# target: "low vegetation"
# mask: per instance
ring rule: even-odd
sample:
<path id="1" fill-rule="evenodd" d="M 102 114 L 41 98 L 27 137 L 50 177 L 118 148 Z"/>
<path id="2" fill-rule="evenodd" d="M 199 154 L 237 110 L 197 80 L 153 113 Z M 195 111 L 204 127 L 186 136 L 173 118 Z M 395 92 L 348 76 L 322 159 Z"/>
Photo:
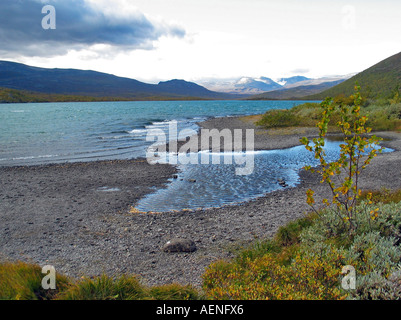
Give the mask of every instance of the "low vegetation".
<path id="1" fill-rule="evenodd" d="M 56 289 L 43 289 L 42 284 L 42 280 L 45 276 L 39 266 L 22 262 L 10 263 L 0 263 L 0 300 L 196 300 L 200 298 L 199 294 L 193 287 L 174 284 L 159 286 L 148 287 L 141 284 L 136 276 L 122 276 L 118 278 L 114 278 L 104 275 L 98 277 L 88 278 L 77 280 L 58 274 L 56 277 Z"/>
<path id="2" fill-rule="evenodd" d="M 375 204 L 364 202 L 356 207 L 360 214 L 358 220 L 359 225 L 356 233 L 350 238 L 341 227 L 342 223 L 332 209 L 324 209 L 319 216 L 309 216 L 281 228 L 274 239 L 258 243 L 246 250 L 231 262 L 223 261 L 216 262 L 209 267 L 204 275 L 204 290 L 207 297 L 213 299 L 320 299 L 328 300 L 337 299 L 401 299 L 401 271 L 399 264 L 401 257 L 401 249 L 399 245 L 401 240 L 401 203 Z M 342 282 L 345 276 L 342 272 L 345 266 L 352 266 L 356 273 L 356 288 L 351 290 L 343 289 Z M 370 212 L 374 212 L 375 220 Z"/>
<path id="3" fill-rule="evenodd" d="M 42 272 L 42 268 L 37 265 L 20 262 L 13 263 L 9 262 L 0 264 L 0 300 L 45 300 L 54 299 L 58 292 L 66 289 L 69 280 L 65 277 L 61 275 L 56 275 L 57 290 L 44 290 L 42 286 L 42 280 L 45 275 Z"/>
<path id="4" fill-rule="evenodd" d="M 288 110 L 270 110 L 264 114 L 256 124 L 266 129 L 285 127 L 314 127 L 318 121 L 322 118 L 323 111 L 320 107 L 320 103 L 305 103 L 292 108 Z M 375 131 L 401 131 L 401 101 L 391 99 L 389 100 L 381 100 L 374 102 L 363 101 L 361 108 L 361 115 L 369 118 L 367 125 Z M 338 132 L 336 125 L 340 118 L 339 110 L 333 113 L 329 123 L 328 132 Z M 342 97 L 338 97 L 333 101 L 337 103 L 348 101 Z"/>
<path id="5" fill-rule="evenodd" d="M 102 98 L 96 97 L 74 95 L 50 94 L 34 92 L 24 90 L 20 90 L 5 88 L 0 88 L 0 103 L 31 103 L 54 102 L 89 102 L 110 101 L 114 101 L 125 100 L 121 98 L 105 97 Z"/>
<path id="6" fill-rule="evenodd" d="M 123 97 L 109 97 L 107 96 L 103 97 L 79 95 L 51 94 L 5 88 L 0 88 L 0 103 L 33 103 L 56 102 L 93 102 L 116 101 L 173 101 L 178 100 L 182 101 L 189 100 L 207 100 L 198 97 L 176 96 L 162 96 L 140 95 L 135 96 L 131 98 Z"/>

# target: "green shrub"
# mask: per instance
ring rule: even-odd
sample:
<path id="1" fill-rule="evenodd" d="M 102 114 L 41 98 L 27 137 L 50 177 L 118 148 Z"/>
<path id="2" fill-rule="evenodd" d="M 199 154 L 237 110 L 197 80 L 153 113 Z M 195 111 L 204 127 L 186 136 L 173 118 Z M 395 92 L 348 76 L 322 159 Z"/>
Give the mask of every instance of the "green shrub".
<path id="1" fill-rule="evenodd" d="M 300 235 L 303 230 L 308 227 L 312 225 L 314 220 L 317 217 L 314 215 L 310 215 L 310 216 L 292 221 L 285 225 L 280 227 L 275 235 L 275 239 L 277 243 L 281 246 L 289 246 L 300 243 Z"/>
<path id="2" fill-rule="evenodd" d="M 283 127 L 298 126 L 300 122 L 299 118 L 293 111 L 289 110 L 270 110 L 264 114 L 261 120 L 256 123 L 257 125 L 266 127 L 267 128 L 276 128 Z"/>
<path id="3" fill-rule="evenodd" d="M 136 300 L 143 299 L 146 295 L 145 290 L 136 277 L 123 276 L 117 279 L 113 279 L 105 275 L 93 279 L 85 278 L 76 283 L 71 285 L 68 289 L 60 294 L 56 299 L 63 300 Z"/>
<path id="4" fill-rule="evenodd" d="M 263 240 L 256 240 L 248 247 L 241 250 L 238 254 L 236 258 L 236 262 L 240 264 L 245 262 L 249 259 L 253 260 L 257 258 L 262 257 L 267 253 L 278 253 L 282 252 L 282 247 L 275 241 L 268 239 Z"/>
<path id="5" fill-rule="evenodd" d="M 78 281 L 74 281 L 60 274 L 56 274 L 56 290 L 46 290 L 42 288 L 42 280 L 45 274 L 42 274 L 42 268 L 37 265 L 20 262 L 12 263 L 10 262 L 0 263 L 0 300 L 110 300 L 140 300 L 144 299 L 161 300 L 191 300 L 200 299 L 201 296 L 196 289 L 189 285 L 185 286 L 174 284 L 150 287 L 145 286 L 140 283 L 137 277 L 125 275 L 115 279 L 105 275 L 99 277 L 89 278 L 83 278 Z"/>
<path id="6" fill-rule="evenodd" d="M 201 299 L 201 295 L 192 286 L 188 285 L 185 286 L 177 284 L 170 284 L 166 285 L 151 287 L 149 291 L 149 298 L 157 300 L 197 300 Z"/>
<path id="7" fill-rule="evenodd" d="M 350 292 L 348 299 L 353 300 L 401 300 L 401 271 L 398 269 L 387 278 L 380 273 L 374 272 L 364 276 L 358 277 L 357 285 L 356 290 Z"/>
<path id="8" fill-rule="evenodd" d="M 390 275 L 393 270 L 397 267 L 401 257 L 401 248 L 394 245 L 396 239 L 392 237 L 382 237 L 379 232 L 376 231 L 356 236 L 352 244 L 347 252 L 347 256 L 351 264 L 356 270 L 359 275 L 367 275 L 372 273 L 376 273 L 386 278 Z"/>
<path id="9" fill-rule="evenodd" d="M 321 119 L 323 111 L 320 107 L 320 103 L 305 103 L 286 110 L 268 110 L 256 124 L 265 128 L 272 128 L 298 126 L 307 127 L 314 127 L 317 121 Z M 361 115 L 368 117 L 367 125 L 376 131 L 397 131 L 401 130 L 401 103 L 397 100 L 380 99 L 373 101 L 366 101 L 361 97 Z M 339 111 L 334 111 L 328 124 L 330 131 L 336 131 L 336 123 L 341 120 L 341 115 Z M 337 105 L 353 105 L 353 98 L 337 97 L 332 100 Z"/>
<path id="10" fill-rule="evenodd" d="M 136 276 L 130 276 L 124 275 L 118 278 L 114 279 L 106 275 L 101 275 L 103 276 L 92 278 L 94 279 L 85 278 L 72 285 L 58 296 L 57 299 L 62 300 L 194 300 L 200 297 L 197 291 L 192 286 L 184 286 L 176 284 L 172 284 L 160 286 L 148 287 L 141 284 Z"/>
<path id="11" fill-rule="evenodd" d="M 379 203 L 363 202 L 355 208 L 358 213 L 359 213 L 355 221 L 357 227 L 355 235 L 353 236 L 365 234 L 369 232 L 379 232 L 382 237 L 396 237 L 397 239 L 401 237 L 401 203 L 391 203 L 385 204 Z M 350 237 L 346 234 L 342 219 L 338 216 L 333 208 L 327 208 L 321 212 L 320 219 L 316 220 L 312 226 L 306 229 L 301 233 L 300 238 L 303 243 L 312 243 L 320 241 L 324 241 L 330 239 L 349 238 L 351 243 L 354 238 Z M 345 239 L 343 242 L 339 241 L 338 243 L 344 245 Z"/>
<path id="12" fill-rule="evenodd" d="M 362 191 L 359 186 L 358 181 L 362 172 L 370 163 L 372 159 L 382 152 L 383 148 L 377 148 L 379 143 L 382 139 L 374 135 L 368 136 L 372 129 L 367 126 L 368 117 L 361 113 L 361 104 L 363 99 L 360 93 L 360 87 L 356 85 L 354 95 L 349 98 L 353 100 L 351 105 L 337 104 L 330 97 L 321 103 L 322 113 L 322 118 L 317 124 L 319 131 L 319 137 L 312 140 L 313 144 L 307 137 L 300 138 L 300 142 L 305 145 L 306 150 L 312 152 L 319 161 L 320 165 L 316 169 L 306 165 L 303 169 L 318 173 L 321 178 L 321 183 L 324 183 L 330 187 L 332 199 L 323 198 L 323 203 L 327 206 L 332 206 L 341 221 L 343 226 L 350 236 L 356 231 L 357 226 L 356 222 L 358 211 L 355 209 Z M 327 162 L 324 147 L 326 142 L 325 138 L 328 131 L 328 127 L 333 118 L 335 112 L 339 114 L 340 118 L 336 125 L 341 131 L 344 143 L 340 144 L 340 157 L 335 161 Z M 316 213 L 319 214 L 315 207 L 314 191 L 310 189 L 306 191 L 307 197 L 307 202 Z"/>
<path id="13" fill-rule="evenodd" d="M 231 261 L 219 261 L 209 266 L 204 275 L 203 288 L 207 298 L 214 299 L 380 299 L 401 298 L 401 275 L 398 268 L 401 258 L 401 203 L 378 204 L 363 202 L 355 208 L 359 213 L 355 222 L 358 224 L 357 232 L 350 238 L 337 214 L 331 208 L 327 208 L 320 213 L 320 219 L 304 218 L 290 223 L 281 229 L 272 240 L 261 242 L 240 253 L 237 258 Z M 343 278 L 342 269 L 346 265 L 354 266 L 356 273 L 356 290 L 345 291 L 340 285 Z"/>
<path id="14" fill-rule="evenodd" d="M 344 299 L 347 295 L 338 286 L 341 269 L 335 262 L 340 262 L 343 258 L 340 252 L 331 250 L 329 259 L 315 255 L 308 255 L 300 250 L 295 253 L 290 264 L 282 264 L 276 255 L 267 252 L 264 256 L 253 259 L 248 258 L 242 265 L 220 261 L 211 265 L 204 274 L 204 284 L 203 288 L 207 297 L 213 299 L 258 300 L 297 299 Z"/>
<path id="15" fill-rule="evenodd" d="M 380 203 L 384 204 L 393 203 L 397 203 L 401 201 L 401 190 L 392 190 L 385 188 L 380 189 L 382 190 L 368 190 L 362 191 L 362 193 L 360 199 L 362 201 L 366 201 L 368 197 L 370 197 L 370 201 L 377 204 Z"/>

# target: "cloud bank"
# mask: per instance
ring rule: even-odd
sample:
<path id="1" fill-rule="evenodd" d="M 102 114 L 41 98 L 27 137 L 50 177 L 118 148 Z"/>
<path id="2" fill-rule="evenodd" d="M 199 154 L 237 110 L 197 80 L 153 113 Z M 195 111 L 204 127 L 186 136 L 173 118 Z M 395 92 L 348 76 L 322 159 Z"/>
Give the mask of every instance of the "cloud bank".
<path id="1" fill-rule="evenodd" d="M 185 30 L 181 27 L 164 22 L 152 21 L 139 11 L 119 13 L 118 8 L 112 11 L 103 9 L 95 6 L 88 1 L 82 0 L 50 0 L 46 1 L 34 0 L 0 0 L 0 7 L 1 16 L 0 25 L 0 54 L 5 55 L 37 56 L 46 57 L 66 54 L 69 50 L 78 50 L 97 45 L 107 45 L 121 50 L 144 49 L 152 49 L 152 42 L 163 36 L 178 37 L 185 37 Z M 42 20 L 47 15 L 42 13 L 42 8 L 46 5 L 53 5 L 56 11 L 56 30 L 46 30 L 42 28 Z"/>

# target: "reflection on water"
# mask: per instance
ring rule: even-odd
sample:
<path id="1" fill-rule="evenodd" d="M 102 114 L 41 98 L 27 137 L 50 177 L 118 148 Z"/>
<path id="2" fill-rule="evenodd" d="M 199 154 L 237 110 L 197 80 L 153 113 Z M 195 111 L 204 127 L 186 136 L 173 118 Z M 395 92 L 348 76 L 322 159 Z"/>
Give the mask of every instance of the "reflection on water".
<path id="1" fill-rule="evenodd" d="M 232 165 L 224 164 L 223 156 L 220 164 L 195 164 L 179 165 L 180 172 L 165 189 L 161 189 L 147 196 L 139 201 L 135 207 L 139 210 L 145 212 L 163 212 L 177 210 L 217 207 L 229 204 L 235 204 L 259 197 L 269 192 L 282 189 L 285 181 L 285 187 L 295 187 L 300 181 L 298 173 L 305 165 L 319 165 L 313 153 L 307 151 L 303 145 L 291 148 L 279 150 L 259 151 L 254 151 L 254 170 L 252 174 L 243 176 L 234 174 L 237 166 L 234 160 Z M 335 161 L 339 156 L 341 141 L 326 141 L 325 151 L 328 161 Z M 390 152 L 390 149 L 385 149 L 385 152 Z M 216 154 L 210 154 L 211 158 Z"/>

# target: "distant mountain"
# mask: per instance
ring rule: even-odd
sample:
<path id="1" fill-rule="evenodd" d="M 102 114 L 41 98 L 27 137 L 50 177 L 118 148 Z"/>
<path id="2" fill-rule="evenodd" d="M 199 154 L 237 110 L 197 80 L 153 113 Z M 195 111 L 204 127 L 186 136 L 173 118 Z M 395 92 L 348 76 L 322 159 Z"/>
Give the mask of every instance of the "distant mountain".
<path id="1" fill-rule="evenodd" d="M 231 92 L 231 93 L 235 93 L 248 94 L 256 92 L 265 91 L 271 91 L 276 90 L 281 88 L 282 86 L 277 83 L 271 79 L 266 77 L 262 77 L 255 79 L 247 77 L 243 77 L 234 85 L 235 89 L 236 90 Z"/>
<path id="2" fill-rule="evenodd" d="M 304 81 L 310 80 L 312 79 L 302 76 L 293 76 L 295 77 L 286 78 L 282 78 L 277 80 L 276 82 L 280 84 L 281 86 L 285 87 L 289 85 L 291 85 Z"/>
<path id="3" fill-rule="evenodd" d="M 279 90 L 268 92 L 250 97 L 246 99 L 253 100 L 298 100 L 302 99 L 303 100 L 305 96 L 315 94 L 323 91 L 340 83 L 345 80 L 338 80 L 334 81 L 326 82 L 314 85 L 310 85 L 298 86 L 292 88 Z"/>
<path id="4" fill-rule="evenodd" d="M 62 95 L 87 96 L 94 97 L 117 97 L 134 100 L 153 99 L 193 98 L 208 99 L 234 99 L 239 97 L 224 93 L 220 93 L 211 91 L 197 84 L 181 80 L 174 80 L 158 83 L 160 84 L 148 84 L 133 79 L 118 77 L 114 75 L 88 70 L 64 69 L 50 69 L 27 66 L 23 64 L 5 61 L 0 61 L 0 87 L 39 93 Z"/>
<path id="5" fill-rule="evenodd" d="M 297 76 L 285 78 L 281 78 L 275 81 L 267 77 L 251 78 L 253 77 L 245 77 L 234 79 L 214 79 L 202 80 L 201 84 L 210 90 L 235 94 L 257 95 L 272 92 L 303 86 L 313 86 L 322 85 L 313 89 L 309 88 L 310 90 L 305 92 L 317 93 L 332 86 L 328 83 L 332 82 L 333 86 L 352 76 L 335 76 L 313 79 L 302 76 Z M 281 94 L 275 93 L 274 96 L 278 96 Z M 284 96 L 288 96 L 285 92 Z"/>
<path id="6" fill-rule="evenodd" d="M 336 86 L 317 94 L 304 97 L 306 99 L 314 99 L 321 100 L 327 97 L 335 97 L 339 95 L 351 96 L 354 92 L 354 88 L 356 81 L 361 87 L 361 92 L 363 96 L 371 99 L 384 98 L 388 98 L 393 96 L 395 91 L 401 87 L 401 52 L 382 61 Z"/>
<path id="7" fill-rule="evenodd" d="M 210 90 L 228 93 L 233 94 L 248 95 L 252 95 L 268 91 L 276 90 L 282 88 L 282 86 L 271 79 L 266 77 L 253 78 L 251 77 L 241 77 L 243 78 L 227 79 L 215 79 L 201 80 L 201 84 Z"/>
<path id="8" fill-rule="evenodd" d="M 320 85 L 320 84 L 332 82 L 333 86 L 346 80 L 350 78 L 356 74 L 347 74 L 349 75 L 333 76 L 328 76 L 320 78 L 315 79 L 311 79 L 305 80 L 291 84 L 287 84 L 284 89 L 289 89 L 301 86 L 313 86 Z"/>
<path id="9" fill-rule="evenodd" d="M 182 80 L 175 79 L 173 80 L 158 83 L 157 88 L 161 94 L 165 94 L 180 96 L 195 96 L 207 98 L 212 98 L 227 97 L 227 94 L 222 94 L 217 92 L 213 92 L 195 83 Z"/>

